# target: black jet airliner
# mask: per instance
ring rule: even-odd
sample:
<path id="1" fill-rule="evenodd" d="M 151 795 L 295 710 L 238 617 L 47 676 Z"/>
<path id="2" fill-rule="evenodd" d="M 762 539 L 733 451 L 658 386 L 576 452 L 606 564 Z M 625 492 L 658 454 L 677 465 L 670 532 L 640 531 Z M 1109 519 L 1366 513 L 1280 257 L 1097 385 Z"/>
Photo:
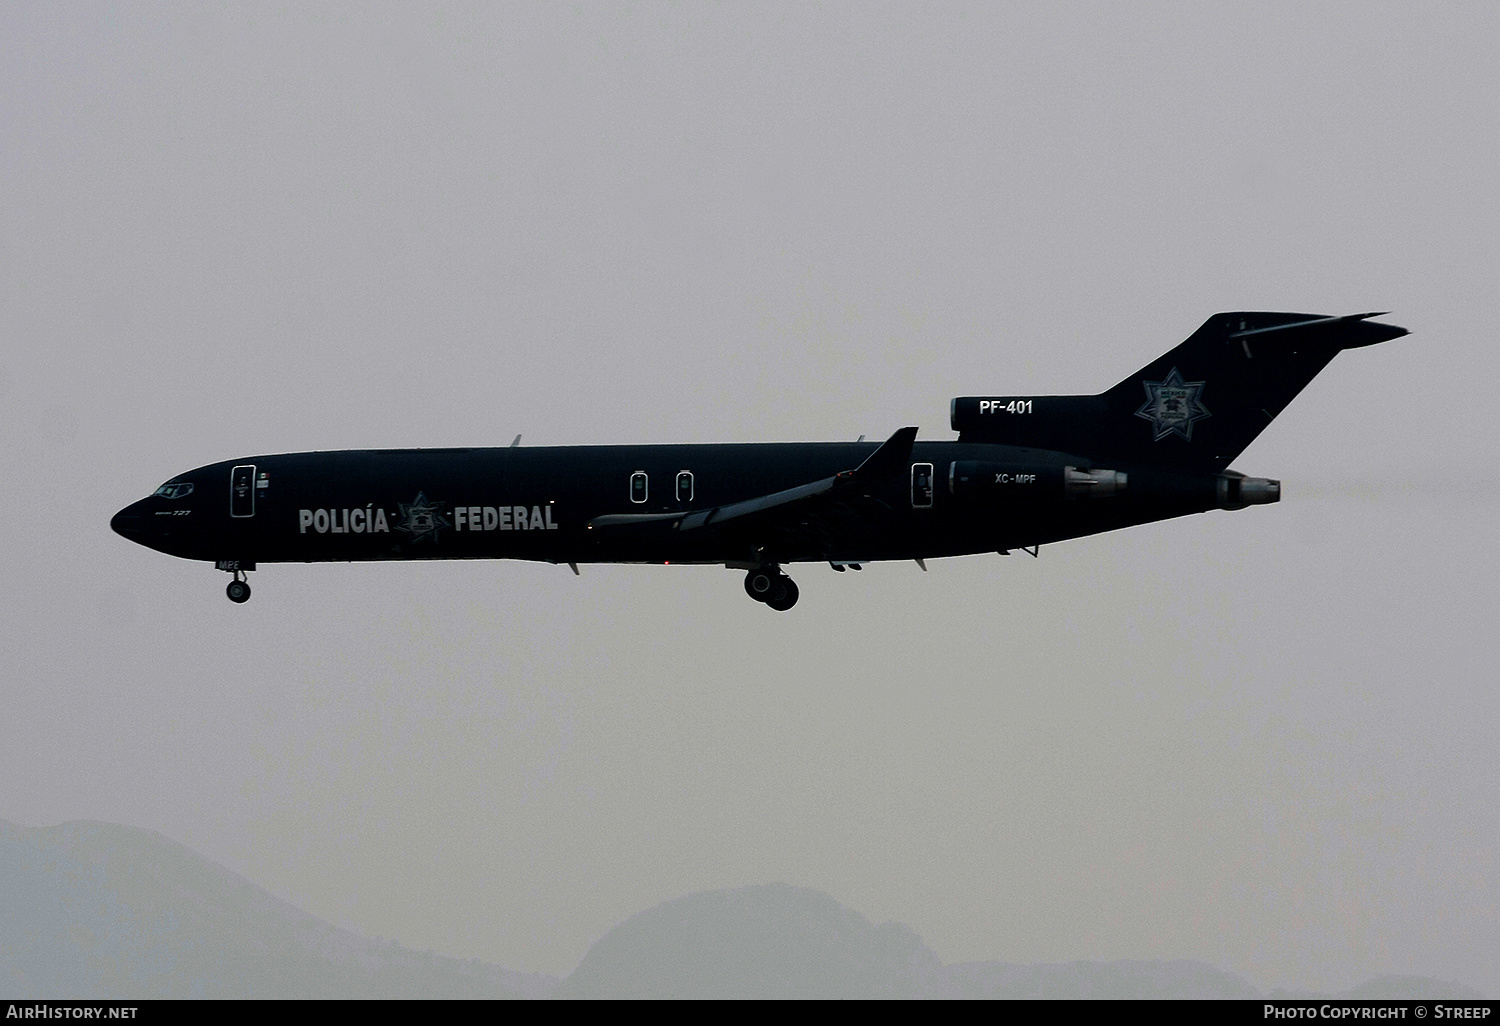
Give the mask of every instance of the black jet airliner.
<path id="1" fill-rule="evenodd" d="M 1109 390 L 1092 396 L 999 395 L 955 398 L 950 407 L 957 440 L 916 443 L 916 427 L 900 428 L 884 442 L 523 447 L 491 448 L 353 450 L 257 456 L 216 463 L 179 475 L 115 515 L 110 526 L 129 540 L 232 573 L 228 598 L 244 603 L 251 592 L 244 575 L 260 563 L 473 558 L 538 560 L 557 564 L 608 563 L 717 564 L 744 570 L 749 597 L 780 611 L 794 606 L 799 590 L 781 567 L 797 562 L 826 562 L 839 572 L 882 560 L 916 560 L 987 552 L 1036 551 L 1039 545 L 1218 508 L 1231 510 L 1280 501 L 1280 482 L 1230 471 L 1228 465 L 1337 353 L 1406 335 L 1406 329 L 1369 320 L 1378 313 L 1337 317 L 1273 312 L 1234 312 L 1214 315 L 1187 340 Z"/>

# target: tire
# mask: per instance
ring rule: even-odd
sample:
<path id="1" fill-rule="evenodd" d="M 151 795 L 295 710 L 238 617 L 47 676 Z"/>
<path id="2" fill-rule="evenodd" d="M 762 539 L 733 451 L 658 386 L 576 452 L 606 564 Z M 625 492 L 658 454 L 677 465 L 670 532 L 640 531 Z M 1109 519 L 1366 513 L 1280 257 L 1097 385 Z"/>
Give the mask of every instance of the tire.
<path id="1" fill-rule="evenodd" d="M 231 582 L 226 589 L 226 593 L 229 599 L 236 603 L 243 603 L 249 600 L 251 589 L 247 582 L 235 580 Z"/>
<path id="2" fill-rule="evenodd" d="M 770 571 L 757 569 L 747 573 L 745 580 L 745 589 L 748 596 L 758 602 L 766 602 L 775 596 L 778 575 Z"/>
<path id="3" fill-rule="evenodd" d="M 766 604 L 777 611 L 787 611 L 795 605 L 799 597 L 799 590 L 796 584 L 789 578 L 782 578 L 784 585 L 774 599 L 767 599 Z"/>

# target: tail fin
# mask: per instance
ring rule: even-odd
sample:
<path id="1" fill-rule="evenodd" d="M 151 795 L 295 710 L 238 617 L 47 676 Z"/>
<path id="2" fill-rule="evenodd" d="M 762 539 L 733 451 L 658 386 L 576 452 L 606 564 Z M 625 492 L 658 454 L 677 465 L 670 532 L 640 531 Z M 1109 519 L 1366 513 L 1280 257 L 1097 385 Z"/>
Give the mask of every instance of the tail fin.
<path id="1" fill-rule="evenodd" d="M 1408 334 L 1406 329 L 1369 320 L 1376 312 L 1339 317 L 1273 312 L 1217 313 L 1185 341 L 1101 395 L 1089 396 L 983 399 L 972 397 L 953 400 L 953 423 L 963 441 L 994 442 L 1063 451 L 1100 460 L 1163 465 L 1181 469 L 1221 471 L 1226 468 L 1339 351 L 1373 344 Z"/>

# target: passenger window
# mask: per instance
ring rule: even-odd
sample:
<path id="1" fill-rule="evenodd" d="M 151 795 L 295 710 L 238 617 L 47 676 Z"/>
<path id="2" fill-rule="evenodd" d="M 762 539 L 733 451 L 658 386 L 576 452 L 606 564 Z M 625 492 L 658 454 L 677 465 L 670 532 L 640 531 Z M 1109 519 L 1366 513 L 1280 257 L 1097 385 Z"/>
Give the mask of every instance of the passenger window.
<path id="1" fill-rule="evenodd" d="M 694 476 L 691 471 L 683 470 L 676 477 L 676 493 L 677 501 L 681 503 L 689 503 L 693 500 L 694 492 Z"/>
<path id="2" fill-rule="evenodd" d="M 648 487 L 648 477 L 645 471 L 637 471 L 632 474 L 630 480 L 630 498 L 633 503 L 643 503 L 647 501 Z"/>

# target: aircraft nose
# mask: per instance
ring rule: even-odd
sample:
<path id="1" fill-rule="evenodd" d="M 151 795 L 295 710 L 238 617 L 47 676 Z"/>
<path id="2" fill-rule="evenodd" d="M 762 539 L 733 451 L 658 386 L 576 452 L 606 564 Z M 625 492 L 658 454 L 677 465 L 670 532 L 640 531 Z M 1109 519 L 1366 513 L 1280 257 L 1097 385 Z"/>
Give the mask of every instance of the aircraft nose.
<path id="1" fill-rule="evenodd" d="M 149 533 L 146 518 L 142 516 L 140 508 L 142 503 L 138 501 L 122 509 L 114 515 L 110 522 L 111 529 L 121 536 L 133 541 L 138 541 Z"/>

